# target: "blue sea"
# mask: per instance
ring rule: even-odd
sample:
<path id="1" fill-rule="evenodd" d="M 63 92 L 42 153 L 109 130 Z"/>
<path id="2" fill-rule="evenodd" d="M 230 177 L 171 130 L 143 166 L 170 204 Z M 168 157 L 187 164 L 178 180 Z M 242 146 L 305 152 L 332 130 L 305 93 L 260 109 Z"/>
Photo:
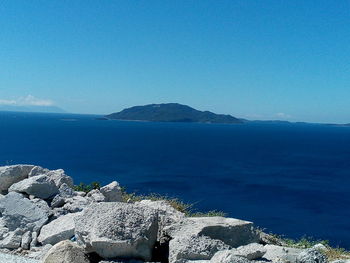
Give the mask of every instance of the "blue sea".
<path id="1" fill-rule="evenodd" d="M 186 123 L 159 123 L 98 120 L 92 115 L 23 113 L 0 112 L 0 165 L 23 163 L 35 164 L 52 169 L 63 168 L 77 182 L 101 181 L 104 185 L 115 179 L 130 191 L 144 194 L 153 192 L 179 198 L 195 204 L 196 209 L 203 211 L 216 209 L 226 212 L 229 216 L 252 221 L 258 226 L 272 232 L 294 238 L 305 236 L 329 240 L 335 245 L 350 248 L 350 127 L 345 127 L 315 124 L 296 124 L 272 122 L 253 122 L 235 125 Z"/>

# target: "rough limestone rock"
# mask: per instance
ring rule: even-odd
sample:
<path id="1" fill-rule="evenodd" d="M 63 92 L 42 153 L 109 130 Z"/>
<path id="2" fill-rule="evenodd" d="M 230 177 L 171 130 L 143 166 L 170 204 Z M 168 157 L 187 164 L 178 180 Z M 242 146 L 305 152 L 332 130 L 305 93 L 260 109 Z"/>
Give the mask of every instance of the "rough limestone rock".
<path id="1" fill-rule="evenodd" d="M 302 252 L 302 249 L 286 247 L 279 246 L 273 245 L 265 245 L 266 252 L 263 257 L 263 259 L 266 259 L 272 261 L 279 261 L 295 263 L 299 254 Z"/>
<path id="2" fill-rule="evenodd" d="M 311 249 L 306 249 L 299 254 L 297 258 L 297 263 L 328 263 L 328 260 L 326 256 L 322 252 L 317 249 L 313 248 L 309 248 Z"/>
<path id="3" fill-rule="evenodd" d="M 253 262 L 244 257 L 234 255 L 231 250 L 226 250 L 224 251 L 220 251 L 215 254 L 210 261 L 210 263 L 250 263 Z"/>
<path id="4" fill-rule="evenodd" d="M 33 198 L 35 199 L 31 199 L 31 202 L 41 209 L 41 210 L 45 211 L 46 215 L 49 217 L 53 215 L 53 213 L 52 209 L 51 209 L 46 201 L 38 198 Z"/>
<path id="5" fill-rule="evenodd" d="M 164 228 L 163 235 L 170 236 L 172 239 L 169 244 L 169 256 L 170 262 L 177 262 L 182 259 L 208 259 L 206 258 L 186 258 L 182 256 L 182 247 L 190 244 L 185 243 L 188 237 L 200 237 L 204 236 L 213 242 L 220 241 L 230 247 L 216 247 L 217 250 L 213 249 L 214 253 L 219 250 L 226 249 L 232 247 L 236 247 L 254 242 L 256 242 L 259 238 L 253 227 L 251 222 L 231 218 L 217 217 L 199 217 L 197 218 L 186 218 L 175 224 Z M 206 253 L 206 246 L 199 246 L 197 249 L 203 248 L 202 253 Z M 197 250 L 196 254 L 200 254 Z"/>
<path id="6" fill-rule="evenodd" d="M 53 170 L 49 171 L 46 175 L 52 179 L 55 183 L 58 188 L 62 186 L 61 185 L 65 183 L 67 185 L 71 188 L 75 187 L 74 186 L 73 178 L 65 174 L 65 172 L 63 169 L 59 169 L 57 170 Z"/>
<path id="7" fill-rule="evenodd" d="M 216 217 L 194 217 L 192 218 L 187 218 L 183 220 L 164 229 L 165 233 L 171 237 L 195 235 L 200 236 L 202 235 L 207 236 L 213 239 L 217 239 L 222 241 L 226 244 L 232 247 L 236 247 L 259 241 L 259 237 L 253 228 L 253 223 L 251 222 L 241 220 L 232 218 Z"/>
<path id="8" fill-rule="evenodd" d="M 48 224 L 42 227 L 38 240 L 41 244 L 45 245 L 49 244 L 54 245 L 62 241 L 70 239 L 74 236 L 75 225 L 74 222 L 74 217 L 75 217 L 81 214 L 80 213 L 77 213 L 73 214 L 68 214 L 60 217 L 52 221 Z"/>
<path id="9" fill-rule="evenodd" d="M 51 178 L 45 175 L 40 175 L 38 176 L 30 177 L 12 185 L 9 189 L 10 193 L 11 192 L 25 193 L 29 195 L 33 195 L 42 199 L 47 199 L 56 195 L 59 191 L 54 181 L 50 179 Z"/>
<path id="10" fill-rule="evenodd" d="M 49 169 L 44 168 L 40 166 L 34 166 L 30 172 L 29 171 L 28 177 L 31 177 L 40 175 L 44 175 L 48 173 L 49 171 Z"/>
<path id="11" fill-rule="evenodd" d="M 42 226 L 47 222 L 48 218 L 46 212 L 36 205 L 31 201 L 23 196 L 22 194 L 11 192 L 4 197 L 0 199 L 0 248 L 7 248 L 11 249 L 20 248 L 22 240 L 22 236 L 27 232 L 39 232 Z"/>
<path id="12" fill-rule="evenodd" d="M 75 235 L 79 244 L 82 244 L 88 252 L 95 252 L 104 258 L 119 258 L 117 257 L 136 259 L 150 260 L 152 255 L 152 250 L 156 242 L 158 227 L 158 217 L 156 211 L 147 207 L 118 202 L 102 203 L 94 203 L 84 210 L 81 216 L 75 217 Z"/>
<path id="13" fill-rule="evenodd" d="M 22 236 L 21 243 L 21 248 L 25 250 L 29 250 L 31 241 L 32 241 L 32 233 L 29 231 L 25 232 Z"/>
<path id="14" fill-rule="evenodd" d="M 85 253 L 83 248 L 74 243 L 70 241 L 62 241 L 51 248 L 46 255 L 42 261 L 44 263 L 90 263 L 89 259 Z"/>
<path id="15" fill-rule="evenodd" d="M 247 245 L 238 247 L 238 248 L 233 250 L 234 255 L 239 256 L 241 256 L 246 258 L 249 260 L 253 260 L 261 258 L 265 254 L 267 250 L 266 249 L 263 245 L 256 243 L 252 243 Z"/>
<path id="16" fill-rule="evenodd" d="M 121 202 L 123 201 L 122 194 L 122 190 L 118 182 L 114 181 L 113 182 L 101 188 L 100 187 L 100 192 L 104 195 L 106 203 L 107 202 Z"/>
<path id="17" fill-rule="evenodd" d="M 51 207 L 56 208 L 54 207 L 59 207 L 63 206 L 66 202 L 66 199 L 71 198 L 77 195 L 75 191 L 65 183 L 64 183 L 60 186 L 59 191 L 59 193 L 54 197 L 51 203 Z"/>
<path id="18" fill-rule="evenodd" d="M 32 165 L 14 165 L 10 166 L 4 166 L 0 167 L 0 194 L 6 194 L 8 190 L 9 187 L 15 183 L 27 178 L 29 173 L 34 166 Z"/>
<path id="19" fill-rule="evenodd" d="M 208 260 L 212 258 L 217 251 L 230 249 L 230 247 L 221 241 L 204 236 L 183 236 L 181 237 L 177 237 L 170 241 L 169 248 L 169 262 L 175 263 L 181 262 L 185 260 Z"/>
<path id="20" fill-rule="evenodd" d="M 103 202 L 105 201 L 105 197 L 99 190 L 96 189 L 92 190 L 85 196 L 93 202 Z"/>
<path id="21" fill-rule="evenodd" d="M 141 201 L 136 203 L 136 204 L 149 207 L 157 211 L 158 212 L 159 220 L 159 225 L 158 238 L 160 239 L 163 234 L 163 229 L 172 225 L 180 221 L 185 219 L 185 214 L 180 212 L 172 207 L 167 201 L 159 201 L 143 200 Z"/>
<path id="22" fill-rule="evenodd" d="M 90 198 L 86 198 L 78 195 L 71 198 L 67 198 L 64 200 L 65 202 L 64 206 L 62 207 L 55 208 L 53 209 L 54 217 L 57 218 L 63 215 L 70 213 L 76 213 L 82 211 L 82 210 L 93 202 Z"/>

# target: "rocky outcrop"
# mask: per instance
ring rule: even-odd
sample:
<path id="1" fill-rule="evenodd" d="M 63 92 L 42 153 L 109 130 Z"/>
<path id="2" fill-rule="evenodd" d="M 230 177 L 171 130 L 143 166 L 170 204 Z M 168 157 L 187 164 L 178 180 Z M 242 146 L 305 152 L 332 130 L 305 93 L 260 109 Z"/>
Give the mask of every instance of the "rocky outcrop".
<path id="1" fill-rule="evenodd" d="M 260 263 L 264 262 L 305 263 L 329 263 L 323 253 L 328 248 L 319 244 L 310 249 L 300 249 L 283 246 L 283 242 L 277 238 L 263 233 L 258 233 L 251 222 L 231 218 L 217 217 L 189 217 L 178 211 L 167 201 L 158 201 L 144 200 L 132 203 L 123 202 L 122 191 L 118 183 L 114 182 L 99 189 L 95 189 L 87 193 L 74 191 L 72 178 L 66 175 L 63 170 L 51 171 L 39 166 L 20 165 L 0 167 L 0 206 L 0 248 L 12 253 L 21 253 L 36 259 L 42 259 L 44 263 L 65 263 L 129 262 L 140 263 L 147 261 L 166 263 Z"/>
<path id="2" fill-rule="evenodd" d="M 171 237 L 169 245 L 169 259 L 171 263 L 180 261 L 181 260 L 193 260 L 210 259 L 217 251 L 234 247 L 236 247 L 258 241 L 258 236 L 254 229 L 251 222 L 236 219 L 220 217 L 199 217 L 197 218 L 186 218 L 165 228 L 163 234 Z M 196 242 L 202 244 L 196 248 L 196 253 L 191 255 L 182 253 L 184 247 L 189 247 L 193 246 L 193 240 L 197 240 Z M 205 253 L 211 251 L 208 255 Z"/>
<path id="3" fill-rule="evenodd" d="M 76 244 L 72 242 L 68 241 L 62 241 L 51 248 L 46 255 L 42 261 L 44 263 L 90 263 L 88 257 L 85 253 L 84 249 Z"/>
<path id="4" fill-rule="evenodd" d="M 27 247 L 27 242 L 30 243 L 31 241 L 31 233 L 34 232 L 38 233 L 43 225 L 48 221 L 47 213 L 42 209 L 36 205 L 31 201 L 23 196 L 22 194 L 11 192 L 4 197 L 0 199 L 0 248 L 4 248 L 15 249 L 20 247 L 22 242 L 22 238 L 25 234 L 29 241 L 25 240 L 26 244 L 23 246 Z"/>
<path id="5" fill-rule="evenodd" d="M 28 177 L 28 175 L 33 168 L 35 166 L 31 165 L 13 165 L 11 166 L 6 166 L 0 167 L 0 194 L 6 194 L 10 186 Z"/>
<path id="6" fill-rule="evenodd" d="M 83 245 L 88 252 L 95 252 L 104 258 L 115 258 L 119 257 L 132 258 L 138 258 L 146 260 L 151 260 L 152 256 L 152 251 L 156 241 L 158 228 L 158 219 L 156 211 L 147 207 L 137 205 L 118 202 L 111 202 L 107 203 L 94 203 L 84 210 L 81 216 L 75 217 L 75 233 L 79 244 Z"/>

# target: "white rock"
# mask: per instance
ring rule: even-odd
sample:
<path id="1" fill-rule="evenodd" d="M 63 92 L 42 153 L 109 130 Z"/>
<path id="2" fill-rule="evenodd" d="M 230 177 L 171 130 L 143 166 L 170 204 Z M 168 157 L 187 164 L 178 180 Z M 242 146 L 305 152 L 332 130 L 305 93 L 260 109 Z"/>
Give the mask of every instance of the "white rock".
<path id="1" fill-rule="evenodd" d="M 229 247 L 216 247 L 216 251 L 213 249 L 214 253 L 218 250 L 227 249 L 230 247 L 236 247 L 258 241 L 258 235 L 254 230 L 251 222 L 231 218 L 217 217 L 195 217 L 193 218 L 186 218 L 168 227 L 164 227 L 163 234 L 171 237 L 172 239 L 169 244 L 169 256 L 170 262 L 177 262 L 180 260 L 207 259 L 208 258 L 186 258 L 182 252 L 184 247 L 191 245 L 186 243 L 189 237 L 200 237 L 204 236 L 208 238 L 207 242 L 208 244 L 210 239 L 212 242 L 221 241 Z M 200 253 L 206 253 L 205 246 L 198 246 L 196 253 L 200 255 L 199 249 L 201 248 L 204 250 Z M 215 242 L 213 246 L 215 248 Z"/>
<path id="2" fill-rule="evenodd" d="M 3 263 L 41 263 L 38 260 L 32 259 L 25 257 L 14 255 L 2 253 L 0 253 L 0 262 Z"/>
<path id="3" fill-rule="evenodd" d="M 253 223 L 251 222 L 241 220 L 232 218 L 216 217 L 194 217 L 192 218 L 187 218 L 179 222 L 168 227 L 164 230 L 166 234 L 172 237 L 179 236 L 202 235 L 207 236 L 213 239 L 217 239 L 222 241 L 226 244 L 232 247 L 236 247 L 259 241 L 258 240 L 258 236 L 253 227 Z"/>
<path id="4" fill-rule="evenodd" d="M 45 256 L 42 262 L 45 263 L 90 263 L 89 259 L 85 253 L 83 248 L 72 242 L 68 241 L 62 241 L 51 248 Z"/>
<path id="5" fill-rule="evenodd" d="M 302 249 L 285 247 L 273 245 L 265 245 L 266 252 L 263 257 L 263 259 L 266 259 L 272 261 L 279 261 L 295 263 L 299 254 L 302 252 Z"/>
<path id="6" fill-rule="evenodd" d="M 324 253 L 314 248 L 309 248 L 311 249 L 306 249 L 304 250 L 298 255 L 297 260 L 298 263 L 328 263 L 328 260 Z"/>
<path id="7" fill-rule="evenodd" d="M 29 171 L 28 177 L 31 177 L 41 175 L 46 175 L 49 171 L 49 169 L 44 168 L 40 166 L 34 166 L 30 172 Z"/>
<path id="8" fill-rule="evenodd" d="M 105 196 L 105 201 L 108 202 L 121 202 L 123 201 L 122 194 L 122 190 L 118 182 L 114 181 L 113 182 L 105 186 L 100 188 L 100 192 Z"/>
<path id="9" fill-rule="evenodd" d="M 112 202 L 94 203 L 84 210 L 81 216 L 75 217 L 75 235 L 79 244 L 83 244 L 88 252 L 95 252 L 104 258 L 115 258 L 119 257 L 126 258 L 134 258 L 150 260 L 152 255 L 152 250 L 156 242 L 158 227 L 158 221 L 157 214 L 154 210 L 144 206 L 139 206 L 132 204 L 128 204 L 120 202 Z"/>
<path id="10" fill-rule="evenodd" d="M 13 165 L 11 166 L 4 166 L 0 167 L 0 194 L 6 194 L 8 190 L 8 189 L 11 185 L 20 181 L 27 178 L 29 173 L 34 166 L 32 165 Z"/>
<path id="11" fill-rule="evenodd" d="M 225 251 L 220 251 L 215 254 L 210 261 L 210 263 L 250 263 L 253 262 L 244 257 L 234 255 L 231 250 L 223 250 Z"/>
<path id="12" fill-rule="evenodd" d="M 314 244 L 313 248 L 318 250 L 321 251 L 328 251 L 329 249 L 324 245 L 320 243 L 315 245 Z"/>
<path id="13" fill-rule="evenodd" d="M 10 192 L 14 192 L 25 193 L 29 195 L 33 195 L 42 199 L 47 199 L 56 195 L 59 191 L 54 181 L 49 178 L 48 176 L 44 175 L 40 175 L 38 176 L 30 177 L 12 185 L 9 189 Z"/>
<path id="14" fill-rule="evenodd" d="M 60 186 L 59 191 L 59 193 L 54 197 L 51 203 L 51 207 L 56 208 L 54 207 L 59 207 L 63 206 L 68 198 L 71 198 L 77 195 L 76 192 L 65 183 L 64 183 Z"/>
<path id="15" fill-rule="evenodd" d="M 247 245 L 238 247 L 238 248 L 233 250 L 233 254 L 237 256 L 241 256 L 246 258 L 250 260 L 253 260 L 261 258 L 266 252 L 267 251 L 265 247 L 263 245 L 256 243 L 252 243 Z"/>
<path id="16" fill-rule="evenodd" d="M 78 196 L 85 197 L 86 195 L 86 193 L 82 191 L 78 191 L 76 192 L 75 192 Z"/>
<path id="17" fill-rule="evenodd" d="M 171 240 L 169 246 L 169 262 L 174 263 L 180 262 L 186 260 L 208 260 L 212 258 L 217 251 L 229 249 L 230 247 L 219 240 L 212 239 L 208 237 L 204 236 L 180 236 L 182 237 L 177 237 Z"/>
<path id="18" fill-rule="evenodd" d="M 66 172 L 62 169 L 57 169 L 59 170 L 53 170 L 49 171 L 46 175 L 52 179 L 55 183 L 58 188 L 63 184 L 65 183 L 66 184 L 71 188 L 75 187 L 74 186 L 74 183 L 72 177 L 69 176 L 64 173 Z"/>
<path id="19" fill-rule="evenodd" d="M 93 190 L 92 190 L 85 196 L 87 197 L 94 202 L 103 202 L 105 201 L 105 197 L 99 190 L 95 189 Z"/>
<path id="20" fill-rule="evenodd" d="M 158 239 L 160 239 L 163 234 L 163 229 L 172 225 L 180 221 L 185 219 L 185 214 L 180 212 L 175 209 L 166 201 L 160 201 L 142 200 L 142 201 L 135 203 L 137 204 L 146 206 L 151 208 L 157 211 L 158 213 L 159 223 Z"/>
<path id="21" fill-rule="evenodd" d="M 32 236 L 30 231 L 28 231 L 24 233 L 21 240 L 21 248 L 26 249 L 24 250 L 28 250 L 30 248 L 30 244 L 31 242 Z"/>
<path id="22" fill-rule="evenodd" d="M 31 201 L 20 194 L 12 192 L 0 199 L 0 212 L 2 216 L 0 218 L 0 236 L 0 248 L 18 248 L 22 240 L 22 235 L 28 231 L 32 232 L 36 232 L 40 231 L 41 227 L 47 222 L 48 218 L 46 212 L 37 206 Z"/>
<path id="23" fill-rule="evenodd" d="M 37 240 L 38 234 L 37 232 L 32 232 L 31 242 L 30 244 L 30 248 L 34 248 L 37 244 Z"/>
<path id="24" fill-rule="evenodd" d="M 54 245 L 60 242 L 61 241 L 71 239 L 74 235 L 75 224 L 74 223 L 74 217 L 78 216 L 81 213 L 77 213 L 73 214 L 68 214 L 60 217 L 52 221 L 48 224 L 43 226 L 37 241 L 44 245 L 45 245 L 49 244 Z"/>

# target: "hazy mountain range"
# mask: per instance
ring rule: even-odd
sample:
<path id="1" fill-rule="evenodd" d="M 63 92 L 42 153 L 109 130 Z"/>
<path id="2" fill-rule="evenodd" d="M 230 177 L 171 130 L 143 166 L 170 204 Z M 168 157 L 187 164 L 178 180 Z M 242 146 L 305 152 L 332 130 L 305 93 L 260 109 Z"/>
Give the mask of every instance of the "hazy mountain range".
<path id="1" fill-rule="evenodd" d="M 6 111 L 25 112 L 33 112 L 52 113 L 64 113 L 66 112 L 62 109 L 56 106 L 46 106 L 26 105 L 0 105 L 0 111 Z"/>

